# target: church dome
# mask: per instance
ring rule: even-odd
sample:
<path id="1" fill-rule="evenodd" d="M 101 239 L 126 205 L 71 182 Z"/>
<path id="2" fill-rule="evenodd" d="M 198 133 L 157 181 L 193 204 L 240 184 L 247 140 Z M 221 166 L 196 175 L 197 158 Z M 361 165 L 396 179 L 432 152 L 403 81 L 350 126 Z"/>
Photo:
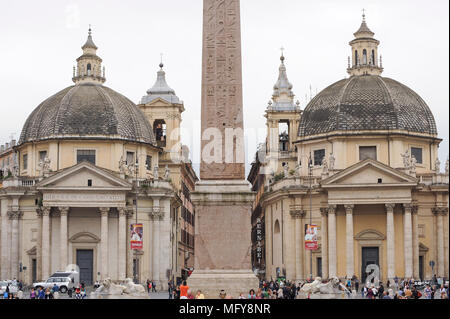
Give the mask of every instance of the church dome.
<path id="1" fill-rule="evenodd" d="M 392 79 L 375 75 L 361 75 L 338 81 L 322 91 L 308 104 L 303 113 L 299 128 L 299 137 L 305 137 L 320 134 L 324 134 L 337 131 L 342 132 L 360 131 L 401 130 L 413 133 L 436 135 L 437 131 L 434 117 L 428 106 L 419 95 L 406 86 Z"/>
<path id="2" fill-rule="evenodd" d="M 437 135 L 435 120 L 432 113 L 427 105 L 419 95 L 406 86 L 392 79 L 380 75 L 383 71 L 382 58 L 378 51 L 379 41 L 373 38 L 374 34 L 368 27 L 363 13 L 363 18 L 360 28 L 354 34 L 355 38 L 349 43 L 352 49 L 352 55 L 348 59 L 348 66 L 347 71 L 351 78 L 341 80 L 331 85 L 318 94 L 306 107 L 301 118 L 298 133 L 299 137 L 307 137 L 320 134 L 327 135 L 332 132 L 338 134 L 353 134 L 358 131 L 402 131 L 410 134 Z"/>
<path id="3" fill-rule="evenodd" d="M 47 99 L 36 108 L 27 119 L 22 131 L 19 144 L 52 139 L 102 139 L 121 140 L 151 144 L 156 144 L 152 128 L 145 116 L 134 103 L 122 95 L 107 87 L 93 83 L 81 83 L 66 88 Z"/>

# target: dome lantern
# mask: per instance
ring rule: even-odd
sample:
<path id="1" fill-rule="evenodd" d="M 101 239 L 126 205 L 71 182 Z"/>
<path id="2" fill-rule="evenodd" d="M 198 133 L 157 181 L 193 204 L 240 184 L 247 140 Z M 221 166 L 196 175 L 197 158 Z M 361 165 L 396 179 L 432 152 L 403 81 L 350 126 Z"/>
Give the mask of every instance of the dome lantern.
<path id="1" fill-rule="evenodd" d="M 296 110 L 298 107 L 294 102 L 295 95 L 292 90 L 293 86 L 289 81 L 287 75 L 287 71 L 286 67 L 284 63 L 285 59 L 283 52 L 280 58 L 281 62 L 279 69 L 279 74 L 278 79 L 274 86 L 274 91 L 272 97 L 273 103 L 270 107 L 270 109 L 277 110 Z"/>
<path id="2" fill-rule="evenodd" d="M 347 71 L 351 76 L 358 75 L 379 75 L 384 71 L 378 59 L 378 46 L 380 42 L 373 37 L 375 33 L 372 32 L 366 24 L 365 13 L 363 13 L 363 19 L 360 28 L 354 33 L 355 39 L 349 43 L 352 48 L 352 54 L 351 63 L 348 67 Z"/>
<path id="3" fill-rule="evenodd" d="M 83 53 L 84 54 L 77 59 L 77 66 L 72 79 L 75 84 L 84 83 L 102 84 L 106 81 L 105 76 L 105 71 L 104 66 L 102 70 L 102 59 L 98 57 L 96 52 L 98 48 L 94 43 L 92 37 L 92 33 L 91 26 L 89 26 L 88 37 L 86 43 L 82 47 Z"/>

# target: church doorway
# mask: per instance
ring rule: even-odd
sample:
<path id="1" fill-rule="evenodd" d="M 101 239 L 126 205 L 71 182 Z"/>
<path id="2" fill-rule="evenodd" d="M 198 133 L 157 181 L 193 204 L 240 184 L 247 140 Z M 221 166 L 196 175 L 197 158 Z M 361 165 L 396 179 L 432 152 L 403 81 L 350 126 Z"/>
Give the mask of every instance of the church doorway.
<path id="1" fill-rule="evenodd" d="M 80 283 L 84 283 L 87 285 L 92 285 L 93 283 L 93 250 L 83 250 L 79 249 L 77 250 L 76 251 L 76 262 L 80 270 Z"/>
<path id="2" fill-rule="evenodd" d="M 419 276 L 421 281 L 425 280 L 424 279 L 424 277 L 423 273 L 424 267 L 423 268 L 424 264 L 423 262 L 424 260 L 424 256 L 422 255 L 423 256 L 419 256 Z"/>
<path id="3" fill-rule="evenodd" d="M 34 257 L 32 260 L 32 283 L 37 282 L 37 261 Z"/>
<path id="4" fill-rule="evenodd" d="M 369 273 L 366 273 L 366 267 L 369 265 L 374 264 L 378 266 L 379 268 L 379 248 L 377 247 L 362 247 L 362 261 L 361 266 L 362 264 L 361 275 L 362 283 L 364 283 Z"/>

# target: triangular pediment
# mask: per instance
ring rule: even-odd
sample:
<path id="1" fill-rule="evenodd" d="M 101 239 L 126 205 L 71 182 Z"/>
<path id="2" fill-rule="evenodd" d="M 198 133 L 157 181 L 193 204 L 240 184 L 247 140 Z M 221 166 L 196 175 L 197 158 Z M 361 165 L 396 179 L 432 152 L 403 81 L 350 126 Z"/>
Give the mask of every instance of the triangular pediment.
<path id="1" fill-rule="evenodd" d="M 71 167 L 63 170 L 43 180 L 37 184 L 37 188 L 41 190 L 58 189 L 78 189 L 101 190 L 131 190 L 131 184 L 117 176 L 112 172 L 106 170 L 96 166 L 88 162 L 83 162 Z M 91 186 L 87 183 L 90 179 Z"/>
<path id="2" fill-rule="evenodd" d="M 412 186 L 417 185 L 417 179 L 375 160 L 367 159 L 363 161 L 351 166 L 344 170 L 322 181 L 322 186 L 326 188 L 329 187 L 334 187 L 341 186 L 339 187 L 352 186 L 384 186 L 388 185 L 395 186 Z"/>

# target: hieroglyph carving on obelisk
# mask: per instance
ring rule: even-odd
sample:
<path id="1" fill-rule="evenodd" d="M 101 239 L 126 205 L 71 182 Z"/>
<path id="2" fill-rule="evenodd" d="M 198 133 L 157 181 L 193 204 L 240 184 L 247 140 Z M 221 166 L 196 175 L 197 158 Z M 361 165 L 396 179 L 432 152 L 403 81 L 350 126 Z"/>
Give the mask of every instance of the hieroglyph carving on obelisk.
<path id="1" fill-rule="evenodd" d="M 202 158 L 200 170 L 200 176 L 202 180 L 245 180 L 244 164 L 245 160 L 244 151 L 243 124 L 241 41 L 240 22 L 240 0 L 204 0 L 203 51 L 202 76 L 202 113 L 201 117 L 202 125 Z"/>

